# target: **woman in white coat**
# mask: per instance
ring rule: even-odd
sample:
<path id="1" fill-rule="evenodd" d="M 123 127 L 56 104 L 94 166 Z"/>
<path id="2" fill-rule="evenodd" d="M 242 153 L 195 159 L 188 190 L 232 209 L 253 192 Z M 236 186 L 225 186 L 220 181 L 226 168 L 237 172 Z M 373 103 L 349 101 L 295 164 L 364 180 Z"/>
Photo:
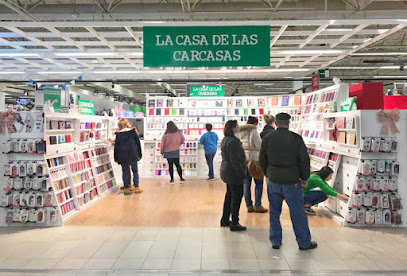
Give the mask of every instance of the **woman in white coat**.
<path id="1" fill-rule="evenodd" d="M 247 124 L 240 127 L 240 136 L 243 148 L 244 148 L 247 160 L 259 161 L 259 156 L 261 145 L 261 138 L 259 134 L 257 129 L 258 123 L 258 119 L 254 117 L 249 116 Z M 261 205 L 262 196 L 263 192 L 263 179 L 254 179 L 255 185 L 255 202 L 254 206 L 251 196 L 251 183 L 253 178 L 248 174 L 248 178 L 244 186 L 244 195 L 248 212 L 264 213 L 269 210 L 265 208 Z"/>

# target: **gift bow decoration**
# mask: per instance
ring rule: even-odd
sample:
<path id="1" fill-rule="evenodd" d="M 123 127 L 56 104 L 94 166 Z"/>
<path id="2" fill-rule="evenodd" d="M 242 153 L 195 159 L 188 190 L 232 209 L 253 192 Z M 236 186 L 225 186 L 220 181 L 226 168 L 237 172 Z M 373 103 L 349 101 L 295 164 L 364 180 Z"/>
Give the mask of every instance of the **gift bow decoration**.
<path id="1" fill-rule="evenodd" d="M 399 110 L 395 109 L 390 112 L 386 113 L 384 110 L 380 109 L 377 114 L 377 118 L 380 123 L 382 123 L 381 134 L 382 135 L 389 135 L 389 127 L 390 129 L 390 134 L 394 134 L 399 133 L 399 131 L 396 125 L 396 122 L 398 122 L 400 117 Z"/>

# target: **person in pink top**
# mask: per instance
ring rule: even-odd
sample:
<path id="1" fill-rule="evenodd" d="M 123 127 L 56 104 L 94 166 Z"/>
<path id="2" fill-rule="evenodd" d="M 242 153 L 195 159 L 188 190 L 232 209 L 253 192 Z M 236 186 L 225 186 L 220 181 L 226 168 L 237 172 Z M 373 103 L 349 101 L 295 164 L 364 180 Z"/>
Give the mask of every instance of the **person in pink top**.
<path id="1" fill-rule="evenodd" d="M 161 143 L 161 154 L 167 159 L 169 166 L 169 171 L 171 179 L 169 183 L 174 183 L 174 170 L 173 166 L 175 165 L 181 182 L 185 181 L 182 175 L 182 169 L 180 165 L 180 147 L 185 141 L 183 134 L 179 130 L 173 121 L 169 121 L 167 124 L 167 128 L 162 138 Z"/>

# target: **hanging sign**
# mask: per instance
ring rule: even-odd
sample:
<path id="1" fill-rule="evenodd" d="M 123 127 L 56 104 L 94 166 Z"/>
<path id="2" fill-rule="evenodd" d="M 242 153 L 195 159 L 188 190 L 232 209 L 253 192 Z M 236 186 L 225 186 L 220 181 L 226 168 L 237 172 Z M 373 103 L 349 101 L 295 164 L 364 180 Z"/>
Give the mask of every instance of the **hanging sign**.
<path id="1" fill-rule="evenodd" d="M 315 91 L 320 89 L 320 77 L 319 73 L 317 73 L 313 75 L 311 81 L 312 91 Z"/>
<path id="2" fill-rule="evenodd" d="M 44 110 L 48 112 L 49 111 L 61 112 L 61 89 L 49 88 L 44 88 L 43 90 Z"/>
<path id="3" fill-rule="evenodd" d="M 234 66 L 270 66 L 270 26 L 218 26 L 196 27 L 181 27 L 143 27 L 143 33 L 144 45 L 143 50 L 144 54 L 143 58 L 145 67 L 211 67 Z"/>
<path id="4" fill-rule="evenodd" d="M 224 97 L 224 85 L 189 85 L 188 88 L 188 93 L 186 94 L 190 96 L 188 97 Z"/>
<path id="5" fill-rule="evenodd" d="M 78 110 L 80 114 L 85 115 L 95 115 L 95 105 L 94 101 L 90 101 L 81 99 L 77 99 Z"/>

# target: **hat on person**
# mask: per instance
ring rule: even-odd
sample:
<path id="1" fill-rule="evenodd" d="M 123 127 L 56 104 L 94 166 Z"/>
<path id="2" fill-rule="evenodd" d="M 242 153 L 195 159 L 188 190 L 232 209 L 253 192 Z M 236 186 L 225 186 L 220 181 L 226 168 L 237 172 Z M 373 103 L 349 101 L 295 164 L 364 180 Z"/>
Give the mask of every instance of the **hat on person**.
<path id="1" fill-rule="evenodd" d="M 285 113 L 280 113 L 276 115 L 276 120 L 279 121 L 288 121 L 292 118 L 291 117 L 289 114 Z"/>

